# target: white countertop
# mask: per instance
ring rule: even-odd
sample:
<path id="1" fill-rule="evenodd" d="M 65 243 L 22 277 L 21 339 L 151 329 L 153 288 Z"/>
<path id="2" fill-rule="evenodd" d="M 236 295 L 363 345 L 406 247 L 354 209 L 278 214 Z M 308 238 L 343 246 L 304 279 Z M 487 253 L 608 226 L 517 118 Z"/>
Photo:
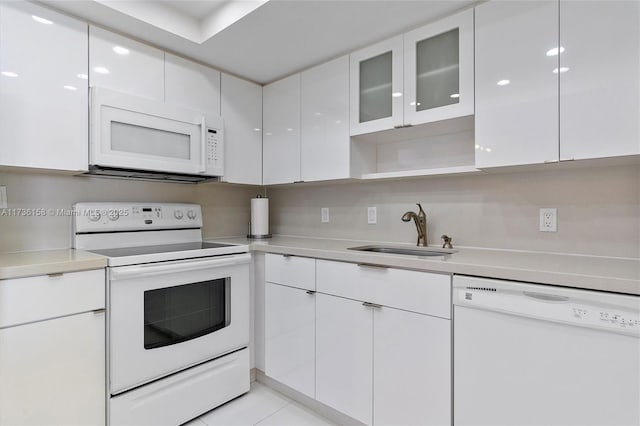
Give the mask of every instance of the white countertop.
<path id="1" fill-rule="evenodd" d="M 94 269 L 104 268 L 107 264 L 107 258 L 102 256 L 87 252 L 71 249 L 61 249 L 59 250 L 53 250 L 22 252 L 0 253 L 0 279 L 7 279 L 58 273 L 71 272 Z"/>
<path id="2" fill-rule="evenodd" d="M 246 244 L 250 241 L 251 250 L 259 252 L 277 253 L 351 262 L 368 263 L 426 271 L 469 275 L 595 290 L 640 295 L 640 259 L 605 257 L 520 251 L 455 247 L 457 253 L 445 256 L 429 257 L 364 252 L 348 250 L 349 247 L 375 244 L 411 248 L 416 246 L 393 243 L 297 237 L 275 236 L 267 240 L 248 240 L 244 238 L 219 239 L 215 240 L 239 244 Z"/>

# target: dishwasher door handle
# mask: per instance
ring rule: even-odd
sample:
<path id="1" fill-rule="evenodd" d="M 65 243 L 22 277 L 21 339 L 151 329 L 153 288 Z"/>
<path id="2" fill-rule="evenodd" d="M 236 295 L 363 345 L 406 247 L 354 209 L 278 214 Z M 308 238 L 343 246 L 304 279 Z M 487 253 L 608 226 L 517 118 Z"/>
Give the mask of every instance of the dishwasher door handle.
<path id="1" fill-rule="evenodd" d="M 570 301 L 569 297 L 550 294 L 534 292 L 527 291 L 523 291 L 523 295 L 530 298 L 545 302 L 564 303 Z"/>

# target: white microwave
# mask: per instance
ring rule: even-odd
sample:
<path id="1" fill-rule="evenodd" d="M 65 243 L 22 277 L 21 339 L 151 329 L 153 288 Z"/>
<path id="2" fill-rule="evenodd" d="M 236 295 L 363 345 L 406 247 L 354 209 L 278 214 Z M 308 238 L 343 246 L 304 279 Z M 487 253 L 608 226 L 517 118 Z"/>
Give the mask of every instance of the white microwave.
<path id="1" fill-rule="evenodd" d="M 222 176 L 224 172 L 224 142 L 223 119 L 217 114 L 180 108 L 160 102 L 114 91 L 99 87 L 91 87 L 90 161 L 89 174 L 159 180 L 169 180 L 183 182 L 198 182 Z"/>

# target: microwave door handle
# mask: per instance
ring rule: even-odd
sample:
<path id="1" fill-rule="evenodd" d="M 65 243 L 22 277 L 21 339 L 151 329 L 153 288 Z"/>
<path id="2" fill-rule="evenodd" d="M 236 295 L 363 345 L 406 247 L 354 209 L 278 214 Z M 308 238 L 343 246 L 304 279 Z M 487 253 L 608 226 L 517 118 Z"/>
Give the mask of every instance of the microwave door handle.
<path id="1" fill-rule="evenodd" d="M 207 146 L 206 135 L 206 120 L 204 116 L 202 116 L 200 125 L 201 127 L 201 141 L 200 145 L 201 149 L 201 160 L 199 173 L 206 173 L 206 150 Z"/>

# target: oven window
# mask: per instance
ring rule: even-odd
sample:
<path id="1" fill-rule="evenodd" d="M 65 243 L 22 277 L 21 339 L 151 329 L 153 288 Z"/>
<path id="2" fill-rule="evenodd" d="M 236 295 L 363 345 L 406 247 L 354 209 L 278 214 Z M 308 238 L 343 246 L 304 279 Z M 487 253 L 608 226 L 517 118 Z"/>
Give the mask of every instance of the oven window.
<path id="1" fill-rule="evenodd" d="M 144 349 L 152 349 L 187 341 L 219 330 L 229 325 L 230 312 L 229 295 L 229 278 L 223 278 L 214 280 L 163 288 L 144 292 Z"/>

